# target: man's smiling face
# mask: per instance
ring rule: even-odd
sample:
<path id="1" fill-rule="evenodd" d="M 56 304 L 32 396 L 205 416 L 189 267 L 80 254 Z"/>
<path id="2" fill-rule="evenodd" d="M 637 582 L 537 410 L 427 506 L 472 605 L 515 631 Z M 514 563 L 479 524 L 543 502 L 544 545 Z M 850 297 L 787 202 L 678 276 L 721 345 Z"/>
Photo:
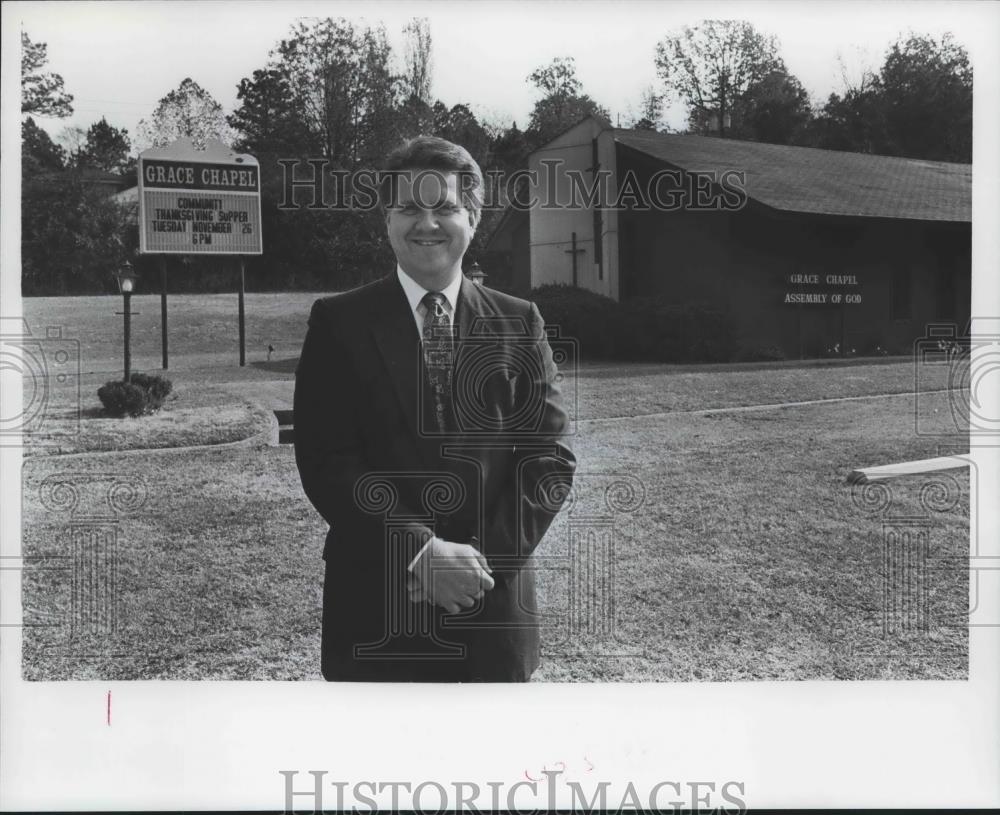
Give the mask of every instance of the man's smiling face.
<path id="1" fill-rule="evenodd" d="M 413 170 L 399 174 L 394 204 L 388 209 L 387 218 L 388 236 L 398 262 L 407 274 L 427 290 L 442 291 L 461 271 L 461 261 L 475 232 L 475 216 L 461 201 L 458 173 Z"/>

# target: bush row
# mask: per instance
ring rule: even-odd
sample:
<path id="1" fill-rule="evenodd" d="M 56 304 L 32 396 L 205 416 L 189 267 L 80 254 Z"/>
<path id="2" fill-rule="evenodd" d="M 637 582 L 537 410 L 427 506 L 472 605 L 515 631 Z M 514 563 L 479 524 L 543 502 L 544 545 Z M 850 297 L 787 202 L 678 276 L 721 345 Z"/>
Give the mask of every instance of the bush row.
<path id="1" fill-rule="evenodd" d="M 721 362 L 737 359 L 739 352 L 731 315 L 716 305 L 701 303 L 675 304 L 660 298 L 638 298 L 620 302 L 584 289 L 563 285 L 546 285 L 533 290 L 529 298 L 535 302 L 548 325 L 560 327 L 560 336 L 579 341 L 581 359 L 610 359 L 635 361 L 684 362 Z"/>

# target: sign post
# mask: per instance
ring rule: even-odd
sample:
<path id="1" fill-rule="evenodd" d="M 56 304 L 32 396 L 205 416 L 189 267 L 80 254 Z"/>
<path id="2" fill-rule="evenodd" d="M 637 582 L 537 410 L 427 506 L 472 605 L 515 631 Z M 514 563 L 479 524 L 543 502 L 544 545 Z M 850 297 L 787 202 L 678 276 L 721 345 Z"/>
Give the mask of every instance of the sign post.
<path id="1" fill-rule="evenodd" d="M 240 366 L 245 366 L 244 256 L 262 253 L 259 163 L 252 155 L 236 153 L 219 141 L 209 139 L 204 150 L 197 149 L 189 139 L 183 138 L 165 147 L 147 150 L 139 154 L 138 182 L 140 254 L 161 254 L 161 307 L 163 368 L 167 368 L 166 255 L 238 255 L 240 268 L 239 303 Z"/>
<path id="2" fill-rule="evenodd" d="M 167 311 L 167 260 L 166 256 L 160 256 L 161 288 L 161 338 L 162 360 L 162 370 L 168 370 Z"/>
<path id="3" fill-rule="evenodd" d="M 240 356 L 240 366 L 245 367 L 245 305 L 244 301 L 245 287 L 245 265 L 244 256 L 239 256 L 239 281 L 238 304 L 239 332 Z"/>

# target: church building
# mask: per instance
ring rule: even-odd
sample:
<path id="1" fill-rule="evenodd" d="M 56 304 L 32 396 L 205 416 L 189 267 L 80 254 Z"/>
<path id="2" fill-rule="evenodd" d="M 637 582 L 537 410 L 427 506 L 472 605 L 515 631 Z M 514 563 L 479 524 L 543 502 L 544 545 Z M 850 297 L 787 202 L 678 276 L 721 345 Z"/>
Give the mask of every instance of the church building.
<path id="1" fill-rule="evenodd" d="M 776 349 L 789 358 L 829 355 L 909 353 L 930 324 L 955 323 L 964 331 L 971 311 L 971 165 L 616 128 L 589 116 L 531 155 L 527 180 L 490 237 L 487 250 L 503 260 L 489 270 L 492 283 L 522 295 L 539 286 L 554 283 L 579 286 L 618 300 L 651 296 L 672 304 L 708 304 L 729 313 L 742 349 Z"/>

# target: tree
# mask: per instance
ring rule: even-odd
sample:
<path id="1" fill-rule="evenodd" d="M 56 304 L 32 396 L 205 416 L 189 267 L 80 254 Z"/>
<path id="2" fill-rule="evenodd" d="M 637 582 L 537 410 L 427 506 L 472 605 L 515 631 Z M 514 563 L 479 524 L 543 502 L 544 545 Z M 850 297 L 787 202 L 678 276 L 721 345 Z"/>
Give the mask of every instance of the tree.
<path id="1" fill-rule="evenodd" d="M 22 185 L 22 286 L 25 294 L 77 294 L 107 292 L 114 287 L 109 273 L 123 262 L 137 244 L 138 236 L 133 213 L 102 189 L 88 184 L 76 174 L 68 173 L 55 178 L 42 176 L 26 179 Z"/>
<path id="2" fill-rule="evenodd" d="M 518 127 L 515 120 L 510 127 L 499 134 L 493 141 L 492 149 L 493 161 L 496 166 L 508 173 L 527 168 L 527 158 L 530 152 L 530 148 L 524 134 Z"/>
<path id="3" fill-rule="evenodd" d="M 557 57 L 547 66 L 543 66 L 536 69 L 529 75 L 528 80 L 547 95 L 561 94 L 567 96 L 575 96 L 579 94 L 582 85 L 575 75 L 575 60 L 571 57 Z"/>
<path id="4" fill-rule="evenodd" d="M 572 57 L 554 59 L 549 65 L 538 68 L 529 75 L 526 81 L 533 83 L 545 95 L 536 102 L 530 118 L 526 138 L 533 148 L 539 147 L 587 116 L 594 115 L 609 119 L 608 112 L 587 95 L 580 93 L 582 86 L 575 74 L 575 62 Z"/>
<path id="5" fill-rule="evenodd" d="M 397 118 L 397 129 L 400 140 L 404 140 L 433 132 L 435 115 L 432 107 L 425 101 L 415 96 L 411 96 L 403 101 L 399 108 Z"/>
<path id="6" fill-rule="evenodd" d="M 22 89 L 21 112 L 46 117 L 64 118 L 73 114 L 72 102 L 74 97 L 64 91 L 64 80 L 59 74 L 42 71 L 48 60 L 46 43 L 32 43 L 26 32 L 21 31 L 22 54 L 21 59 L 21 83 Z"/>
<path id="7" fill-rule="evenodd" d="M 759 33 L 749 22 L 735 20 L 707 20 L 694 27 L 683 26 L 680 33 L 667 37 L 657 45 L 655 62 L 658 73 L 668 91 L 675 93 L 688 103 L 692 120 L 703 122 L 714 116 L 718 123 L 720 136 L 725 136 L 727 114 L 731 115 L 738 99 L 774 71 L 784 71 L 784 66 L 778 55 L 776 38 Z"/>
<path id="8" fill-rule="evenodd" d="M 450 110 L 439 100 L 433 107 L 433 135 L 434 135 L 465 147 L 476 161 L 483 167 L 487 164 L 490 148 L 490 137 L 469 108 L 463 104 L 454 105 Z"/>
<path id="9" fill-rule="evenodd" d="M 812 126 L 814 145 L 822 148 L 867 153 L 881 153 L 885 144 L 884 127 L 878 96 L 872 89 L 847 89 L 842 96 L 835 93 L 831 94 Z"/>
<path id="10" fill-rule="evenodd" d="M 288 153 L 292 155 L 306 155 L 319 150 L 318 140 L 314 138 L 300 112 L 294 105 L 287 75 L 280 68 L 271 67 L 254 71 L 252 79 L 243 78 L 239 83 L 237 95 L 239 106 L 226 121 L 241 135 L 238 140 L 239 148 L 255 155 L 270 153 Z"/>
<path id="11" fill-rule="evenodd" d="M 638 118 L 634 119 L 630 125 L 633 129 L 659 131 L 662 125 L 663 104 L 664 100 L 663 96 L 656 93 L 654 87 L 650 86 L 643 90 Z"/>
<path id="12" fill-rule="evenodd" d="M 404 56 L 405 69 L 400 81 L 400 96 L 402 100 L 398 113 L 397 129 L 401 140 L 433 132 L 434 126 L 434 115 L 431 105 L 432 67 L 432 40 L 428 20 L 424 18 L 415 18 L 402 29 L 406 38 Z"/>
<path id="13" fill-rule="evenodd" d="M 332 170 L 376 167 L 403 136 L 406 126 L 401 108 L 401 79 L 391 71 L 392 55 L 383 27 L 371 28 L 342 19 L 316 19 L 296 23 L 270 53 L 267 65 L 239 84 L 239 105 L 228 121 L 240 133 L 240 146 L 261 159 L 263 229 L 270 236 L 255 284 L 267 288 L 288 287 L 340 289 L 370 280 L 392 263 L 392 252 L 385 235 L 383 214 L 376 210 L 281 210 L 277 204 L 283 200 L 283 172 L 273 157 L 326 157 Z M 433 121 L 427 103 L 412 96 L 414 120 Z M 328 197 L 334 198 L 334 182 L 327 185 Z"/>
<path id="14" fill-rule="evenodd" d="M 58 142 L 66 152 L 68 157 L 68 163 L 72 163 L 75 157 L 83 148 L 86 142 L 86 131 L 83 127 L 76 125 L 62 127 L 57 137 Z"/>
<path id="15" fill-rule="evenodd" d="M 73 163 L 78 166 L 119 173 L 128 169 L 130 162 L 129 154 L 131 145 L 127 130 L 112 127 L 103 116 L 100 121 L 93 124 L 86 132 L 83 144 L 72 157 Z"/>
<path id="16" fill-rule="evenodd" d="M 780 144 L 801 144 L 805 138 L 805 133 L 813 115 L 808 93 L 797 79 L 782 69 L 776 69 L 748 88 L 746 92 L 734 101 L 730 136 L 734 138 Z"/>
<path id="17" fill-rule="evenodd" d="M 904 41 L 893 44 L 888 52 L 877 83 L 885 124 L 886 150 L 894 155 L 949 161 L 972 162 L 972 71 L 966 51 L 947 34 L 939 41 L 931 37 L 910 34 Z"/>
<path id="18" fill-rule="evenodd" d="M 404 60 L 406 69 L 403 78 L 402 94 L 404 99 L 418 99 L 429 105 L 431 97 L 432 75 L 432 41 L 429 24 L 427 18 L 415 18 L 403 28 L 406 38 Z"/>
<path id="19" fill-rule="evenodd" d="M 392 52 L 384 28 L 380 26 L 374 29 L 366 29 L 363 38 L 364 50 L 362 66 L 362 86 L 365 91 L 365 102 L 357 121 L 359 131 L 357 160 L 370 166 L 380 163 L 385 157 L 400 142 L 398 109 L 400 100 L 399 77 L 391 70 Z"/>
<path id="20" fill-rule="evenodd" d="M 297 110 L 325 156 L 336 166 L 348 167 L 379 161 L 398 140 L 396 105 L 399 93 L 398 79 L 390 70 L 391 51 L 383 28 L 357 27 L 345 19 L 327 19 L 295 24 L 289 38 L 281 41 L 272 55 L 273 63 L 287 78 L 291 105 Z"/>
<path id="21" fill-rule="evenodd" d="M 46 171 L 59 171 L 64 168 L 66 159 L 65 150 L 53 141 L 47 132 L 37 126 L 30 116 L 22 124 L 22 175 L 27 176 Z"/>
<path id="22" fill-rule="evenodd" d="M 866 70 L 858 82 L 852 83 L 846 79 L 843 94 L 831 94 L 812 127 L 813 143 L 821 147 L 943 161 L 972 162 L 972 71 L 966 51 L 947 34 L 939 42 L 930 36 L 911 35 L 891 45 L 879 72 Z"/>
<path id="23" fill-rule="evenodd" d="M 232 144 L 233 135 L 220 104 L 196 82 L 186 77 L 177 89 L 173 90 L 160 100 L 150 120 L 140 120 L 137 130 L 139 142 L 146 147 L 161 147 L 183 137 L 190 138 L 196 147 L 203 148 L 207 139 L 216 139 L 226 144 Z"/>

